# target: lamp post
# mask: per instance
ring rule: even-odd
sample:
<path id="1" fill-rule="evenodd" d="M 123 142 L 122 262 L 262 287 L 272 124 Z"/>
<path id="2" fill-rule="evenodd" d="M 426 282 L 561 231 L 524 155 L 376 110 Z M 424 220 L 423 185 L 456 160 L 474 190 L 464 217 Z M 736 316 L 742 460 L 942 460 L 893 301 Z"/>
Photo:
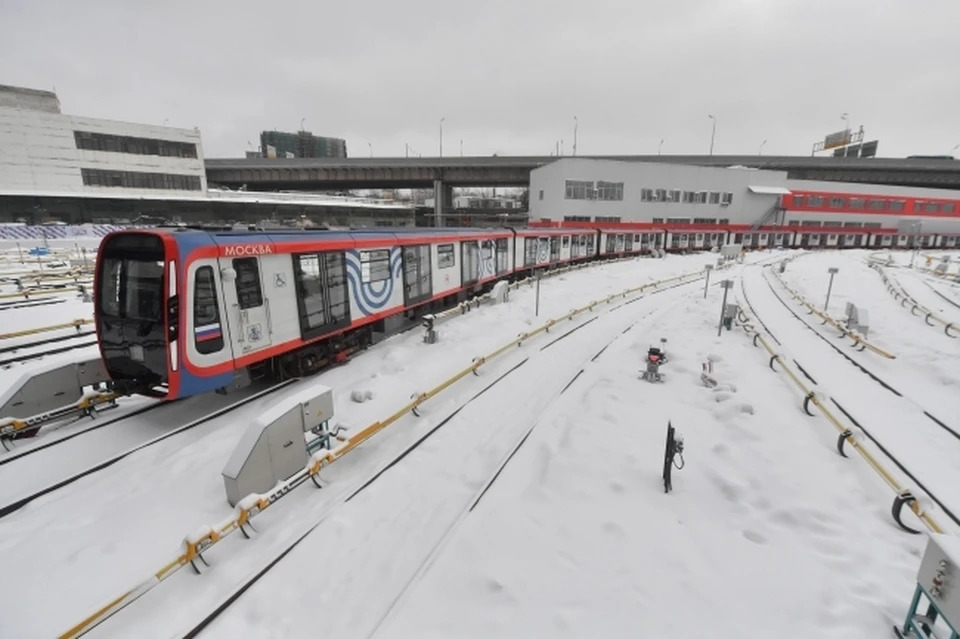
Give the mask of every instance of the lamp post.
<path id="1" fill-rule="evenodd" d="M 842 114 L 841 119 L 844 120 L 845 124 L 845 131 L 850 129 L 849 128 L 849 116 L 846 112 Z"/>
<path id="2" fill-rule="evenodd" d="M 463 141 L 461 138 L 460 143 L 460 156 L 463 157 Z"/>
<path id="3" fill-rule="evenodd" d="M 758 156 L 762 156 L 762 154 L 763 146 L 766 144 L 767 140 L 765 139 L 761 144 L 759 149 Z"/>
<path id="4" fill-rule="evenodd" d="M 826 298 L 824 308 L 824 313 L 826 313 L 828 308 L 831 293 L 832 289 L 832 285 L 835 275 L 838 271 L 838 267 L 830 267 L 828 270 L 830 276 Z"/>
<path id="5" fill-rule="evenodd" d="M 578 124 L 578 120 L 577 116 L 574 116 L 574 127 L 573 150 L 573 156 L 575 157 L 577 154 L 577 146 Z"/>
<path id="6" fill-rule="evenodd" d="M 371 159 L 373 157 L 373 153 L 372 144 L 371 142 L 368 142 L 368 145 Z"/>
<path id="7" fill-rule="evenodd" d="M 443 122 L 445 121 L 445 117 L 442 117 L 439 122 L 439 157 L 442 158 L 443 146 Z"/>
<path id="8" fill-rule="evenodd" d="M 658 147 L 658 156 L 662 154 L 662 148 L 664 141 L 664 139 L 661 139 L 659 144 Z"/>
<path id="9" fill-rule="evenodd" d="M 718 326 L 718 337 L 720 337 L 722 333 L 723 322 L 725 313 L 727 297 L 729 289 L 733 287 L 733 280 L 726 279 L 721 282 L 721 285 L 724 291 Z"/>
<path id="10" fill-rule="evenodd" d="M 712 129 L 710 147 L 710 156 L 714 155 L 713 154 L 715 136 L 716 124 L 716 118 L 712 115 L 707 115 L 712 121 Z"/>
<path id="11" fill-rule="evenodd" d="M 706 277 L 704 292 L 704 299 L 706 298 L 709 285 L 710 275 L 713 268 L 712 264 L 705 265 Z"/>

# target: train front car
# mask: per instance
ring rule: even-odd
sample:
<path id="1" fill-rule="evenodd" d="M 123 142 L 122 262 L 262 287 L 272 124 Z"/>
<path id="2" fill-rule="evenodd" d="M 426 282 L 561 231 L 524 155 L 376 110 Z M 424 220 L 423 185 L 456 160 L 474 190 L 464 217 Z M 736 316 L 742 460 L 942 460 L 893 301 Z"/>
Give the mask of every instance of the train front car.
<path id="1" fill-rule="evenodd" d="M 176 265 L 176 245 L 169 234 L 159 231 L 119 231 L 105 237 L 98 251 L 95 279 L 95 318 L 98 343 L 106 370 L 117 392 L 164 398 L 177 396 L 170 378 L 171 365 L 176 368 L 176 344 L 179 320 Z"/>

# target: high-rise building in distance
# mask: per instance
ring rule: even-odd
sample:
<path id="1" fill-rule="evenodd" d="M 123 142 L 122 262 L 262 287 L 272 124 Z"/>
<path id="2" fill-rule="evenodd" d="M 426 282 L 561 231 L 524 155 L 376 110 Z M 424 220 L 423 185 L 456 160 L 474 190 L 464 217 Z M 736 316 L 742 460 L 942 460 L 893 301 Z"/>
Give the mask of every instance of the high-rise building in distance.
<path id="1" fill-rule="evenodd" d="M 338 138 L 315 136 L 310 131 L 301 131 L 294 133 L 275 131 L 263 131 L 260 136 L 261 155 L 265 158 L 320 158 L 324 157 L 347 158 L 346 144 L 345 140 Z"/>

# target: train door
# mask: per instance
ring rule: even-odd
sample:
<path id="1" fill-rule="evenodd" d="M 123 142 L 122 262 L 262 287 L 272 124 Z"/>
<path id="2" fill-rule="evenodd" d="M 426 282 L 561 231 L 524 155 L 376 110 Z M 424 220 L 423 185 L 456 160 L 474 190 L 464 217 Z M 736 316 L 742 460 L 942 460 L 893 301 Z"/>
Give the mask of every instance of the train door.
<path id="1" fill-rule="evenodd" d="M 221 269 L 232 270 L 224 285 L 225 312 L 235 359 L 271 345 L 271 331 L 269 305 L 269 300 L 265 299 L 259 257 L 238 257 L 231 259 L 220 259 Z"/>
<path id="2" fill-rule="evenodd" d="M 404 295 L 404 305 L 409 306 L 430 299 L 432 295 L 432 279 L 430 245 L 405 246 L 402 250 Z"/>
<path id="3" fill-rule="evenodd" d="M 562 238 L 554 236 L 550 238 L 550 262 L 555 263 L 559 261 L 560 257 L 561 244 L 560 239 Z"/>

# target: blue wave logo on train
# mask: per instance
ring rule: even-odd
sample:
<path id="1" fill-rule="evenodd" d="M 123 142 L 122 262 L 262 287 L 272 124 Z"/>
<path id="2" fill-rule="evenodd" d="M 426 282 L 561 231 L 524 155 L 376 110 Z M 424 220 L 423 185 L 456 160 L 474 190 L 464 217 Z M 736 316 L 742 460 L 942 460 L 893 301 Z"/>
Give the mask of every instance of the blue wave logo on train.
<path id="1" fill-rule="evenodd" d="M 346 252 L 346 271 L 353 304 L 364 316 L 374 315 L 391 306 L 402 303 L 402 298 L 394 301 L 395 281 L 401 281 L 402 275 L 401 248 L 394 247 L 390 249 L 389 263 L 390 277 L 380 281 L 365 283 L 363 281 L 360 250 L 350 250 Z"/>

